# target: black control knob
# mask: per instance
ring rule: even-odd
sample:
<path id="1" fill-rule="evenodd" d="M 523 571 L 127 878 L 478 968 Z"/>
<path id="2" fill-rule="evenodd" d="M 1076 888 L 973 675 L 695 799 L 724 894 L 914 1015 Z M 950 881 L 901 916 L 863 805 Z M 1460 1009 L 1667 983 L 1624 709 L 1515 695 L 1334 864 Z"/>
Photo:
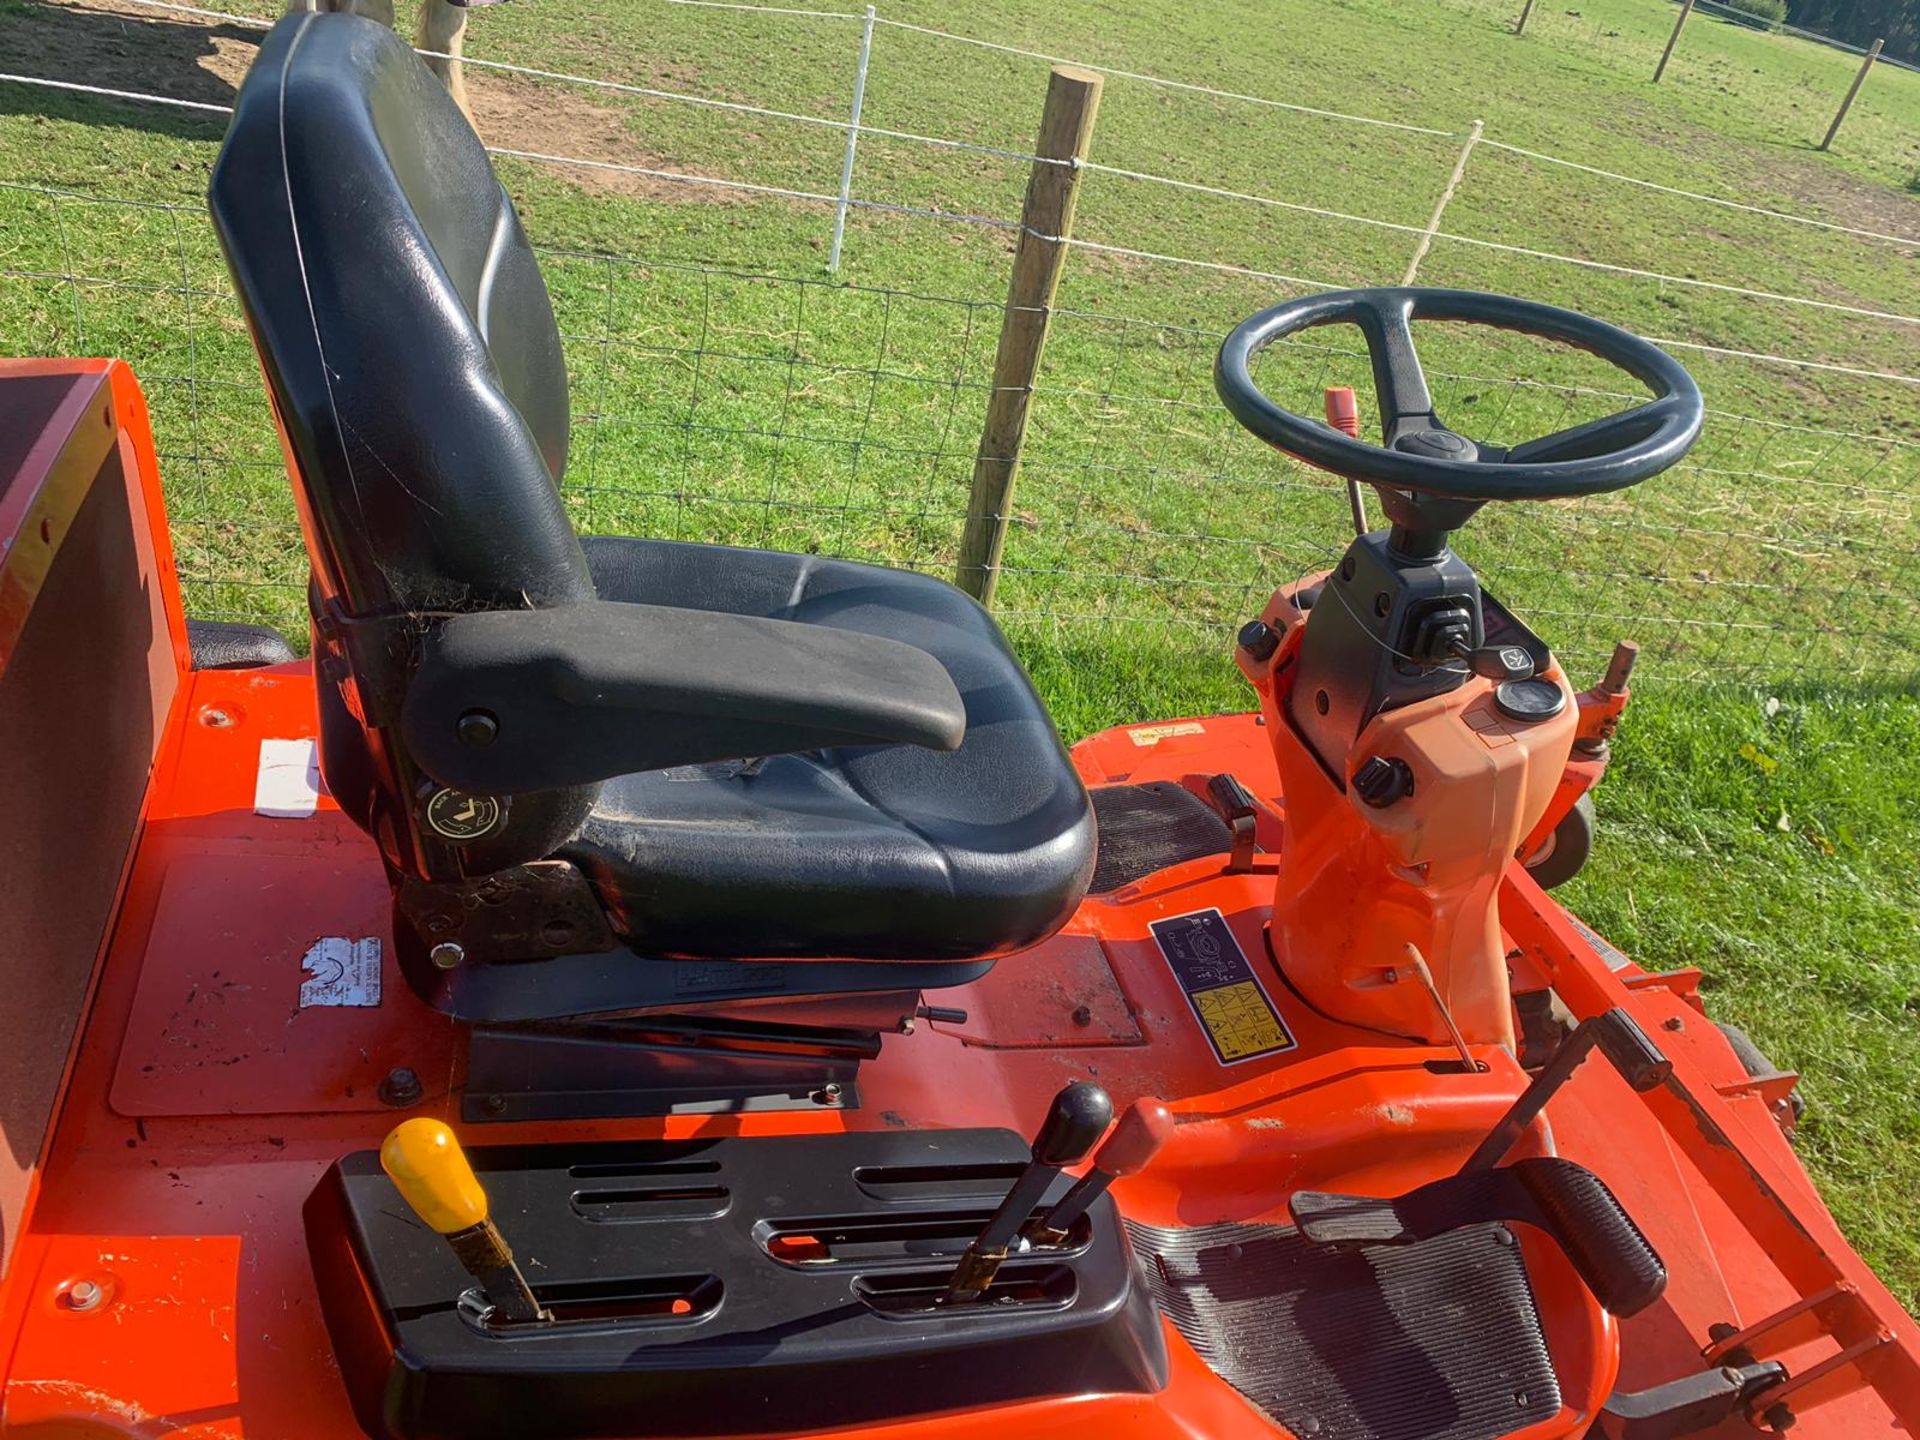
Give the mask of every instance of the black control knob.
<path id="1" fill-rule="evenodd" d="M 1255 661 L 1265 661 L 1274 654 L 1280 643 L 1280 636 L 1262 620 L 1256 619 L 1248 622 L 1239 629 L 1237 642 Z"/>
<path id="2" fill-rule="evenodd" d="M 1364 803 L 1373 808 L 1385 808 L 1413 792 L 1413 776 L 1410 768 L 1403 760 L 1374 756 L 1365 761 L 1353 775 L 1352 786 Z"/>
<path id="3" fill-rule="evenodd" d="M 1043 1165 L 1058 1167 L 1076 1164 L 1087 1155 L 1113 1122 L 1113 1105 L 1108 1093 L 1099 1085 L 1088 1080 L 1067 1085 L 1054 1098 L 1048 1114 L 1033 1143 L 1032 1152 L 1034 1161 Z"/>

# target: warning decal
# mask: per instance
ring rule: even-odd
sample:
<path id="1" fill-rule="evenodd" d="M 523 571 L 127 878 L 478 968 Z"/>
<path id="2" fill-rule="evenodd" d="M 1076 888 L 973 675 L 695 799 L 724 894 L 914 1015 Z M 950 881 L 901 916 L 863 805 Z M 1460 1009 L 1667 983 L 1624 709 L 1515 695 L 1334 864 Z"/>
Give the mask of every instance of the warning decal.
<path id="1" fill-rule="evenodd" d="M 1150 930 L 1186 994 L 1195 1015 L 1222 1064 L 1231 1064 L 1289 1050 L 1297 1043 L 1270 1000 L 1219 910 L 1212 909 L 1151 923 Z"/>

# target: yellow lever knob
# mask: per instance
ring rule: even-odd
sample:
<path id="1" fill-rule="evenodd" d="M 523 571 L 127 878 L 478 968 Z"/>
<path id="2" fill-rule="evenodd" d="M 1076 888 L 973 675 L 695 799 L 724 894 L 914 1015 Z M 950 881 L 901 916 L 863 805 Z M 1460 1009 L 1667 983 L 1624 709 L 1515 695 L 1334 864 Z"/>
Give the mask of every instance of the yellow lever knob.
<path id="1" fill-rule="evenodd" d="M 389 1133 L 380 1150 L 381 1164 L 413 1211 L 434 1231 L 447 1236 L 486 1223 L 489 1212 L 488 1199 L 450 1126 L 436 1119 L 421 1117 L 402 1122 Z"/>

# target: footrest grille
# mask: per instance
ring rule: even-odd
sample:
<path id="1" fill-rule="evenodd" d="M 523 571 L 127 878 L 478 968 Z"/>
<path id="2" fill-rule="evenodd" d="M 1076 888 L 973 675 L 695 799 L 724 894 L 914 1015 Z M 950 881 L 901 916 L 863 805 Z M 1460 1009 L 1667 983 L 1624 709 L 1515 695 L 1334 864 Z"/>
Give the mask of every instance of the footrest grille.
<path id="1" fill-rule="evenodd" d="M 1323 1440 L 1494 1440 L 1558 1413 L 1561 1399 L 1522 1255 L 1512 1233 L 1501 1223 L 1468 1226 L 1414 1244 L 1329 1246 L 1313 1243 L 1292 1228 L 1226 1223 L 1187 1230 L 1128 1224 L 1155 1299 L 1198 1354 L 1263 1413 L 1295 1434 Z"/>

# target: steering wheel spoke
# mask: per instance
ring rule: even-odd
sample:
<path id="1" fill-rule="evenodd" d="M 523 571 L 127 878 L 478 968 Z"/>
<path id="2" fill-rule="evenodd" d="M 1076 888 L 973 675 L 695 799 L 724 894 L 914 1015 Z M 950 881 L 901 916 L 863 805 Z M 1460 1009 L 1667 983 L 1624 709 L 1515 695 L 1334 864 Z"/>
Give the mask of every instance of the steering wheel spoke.
<path id="1" fill-rule="evenodd" d="M 1359 309 L 1353 318 L 1367 340 L 1382 420 L 1383 443 L 1389 445 L 1405 431 L 1438 427 L 1430 391 L 1415 347 L 1411 328 L 1412 300 L 1400 300 L 1392 303 L 1370 304 Z"/>
<path id="2" fill-rule="evenodd" d="M 1603 418 L 1566 428 L 1510 448 L 1502 463 L 1519 464 L 1574 461 L 1613 454 L 1648 440 L 1679 415 L 1678 397 L 1669 395 Z"/>

